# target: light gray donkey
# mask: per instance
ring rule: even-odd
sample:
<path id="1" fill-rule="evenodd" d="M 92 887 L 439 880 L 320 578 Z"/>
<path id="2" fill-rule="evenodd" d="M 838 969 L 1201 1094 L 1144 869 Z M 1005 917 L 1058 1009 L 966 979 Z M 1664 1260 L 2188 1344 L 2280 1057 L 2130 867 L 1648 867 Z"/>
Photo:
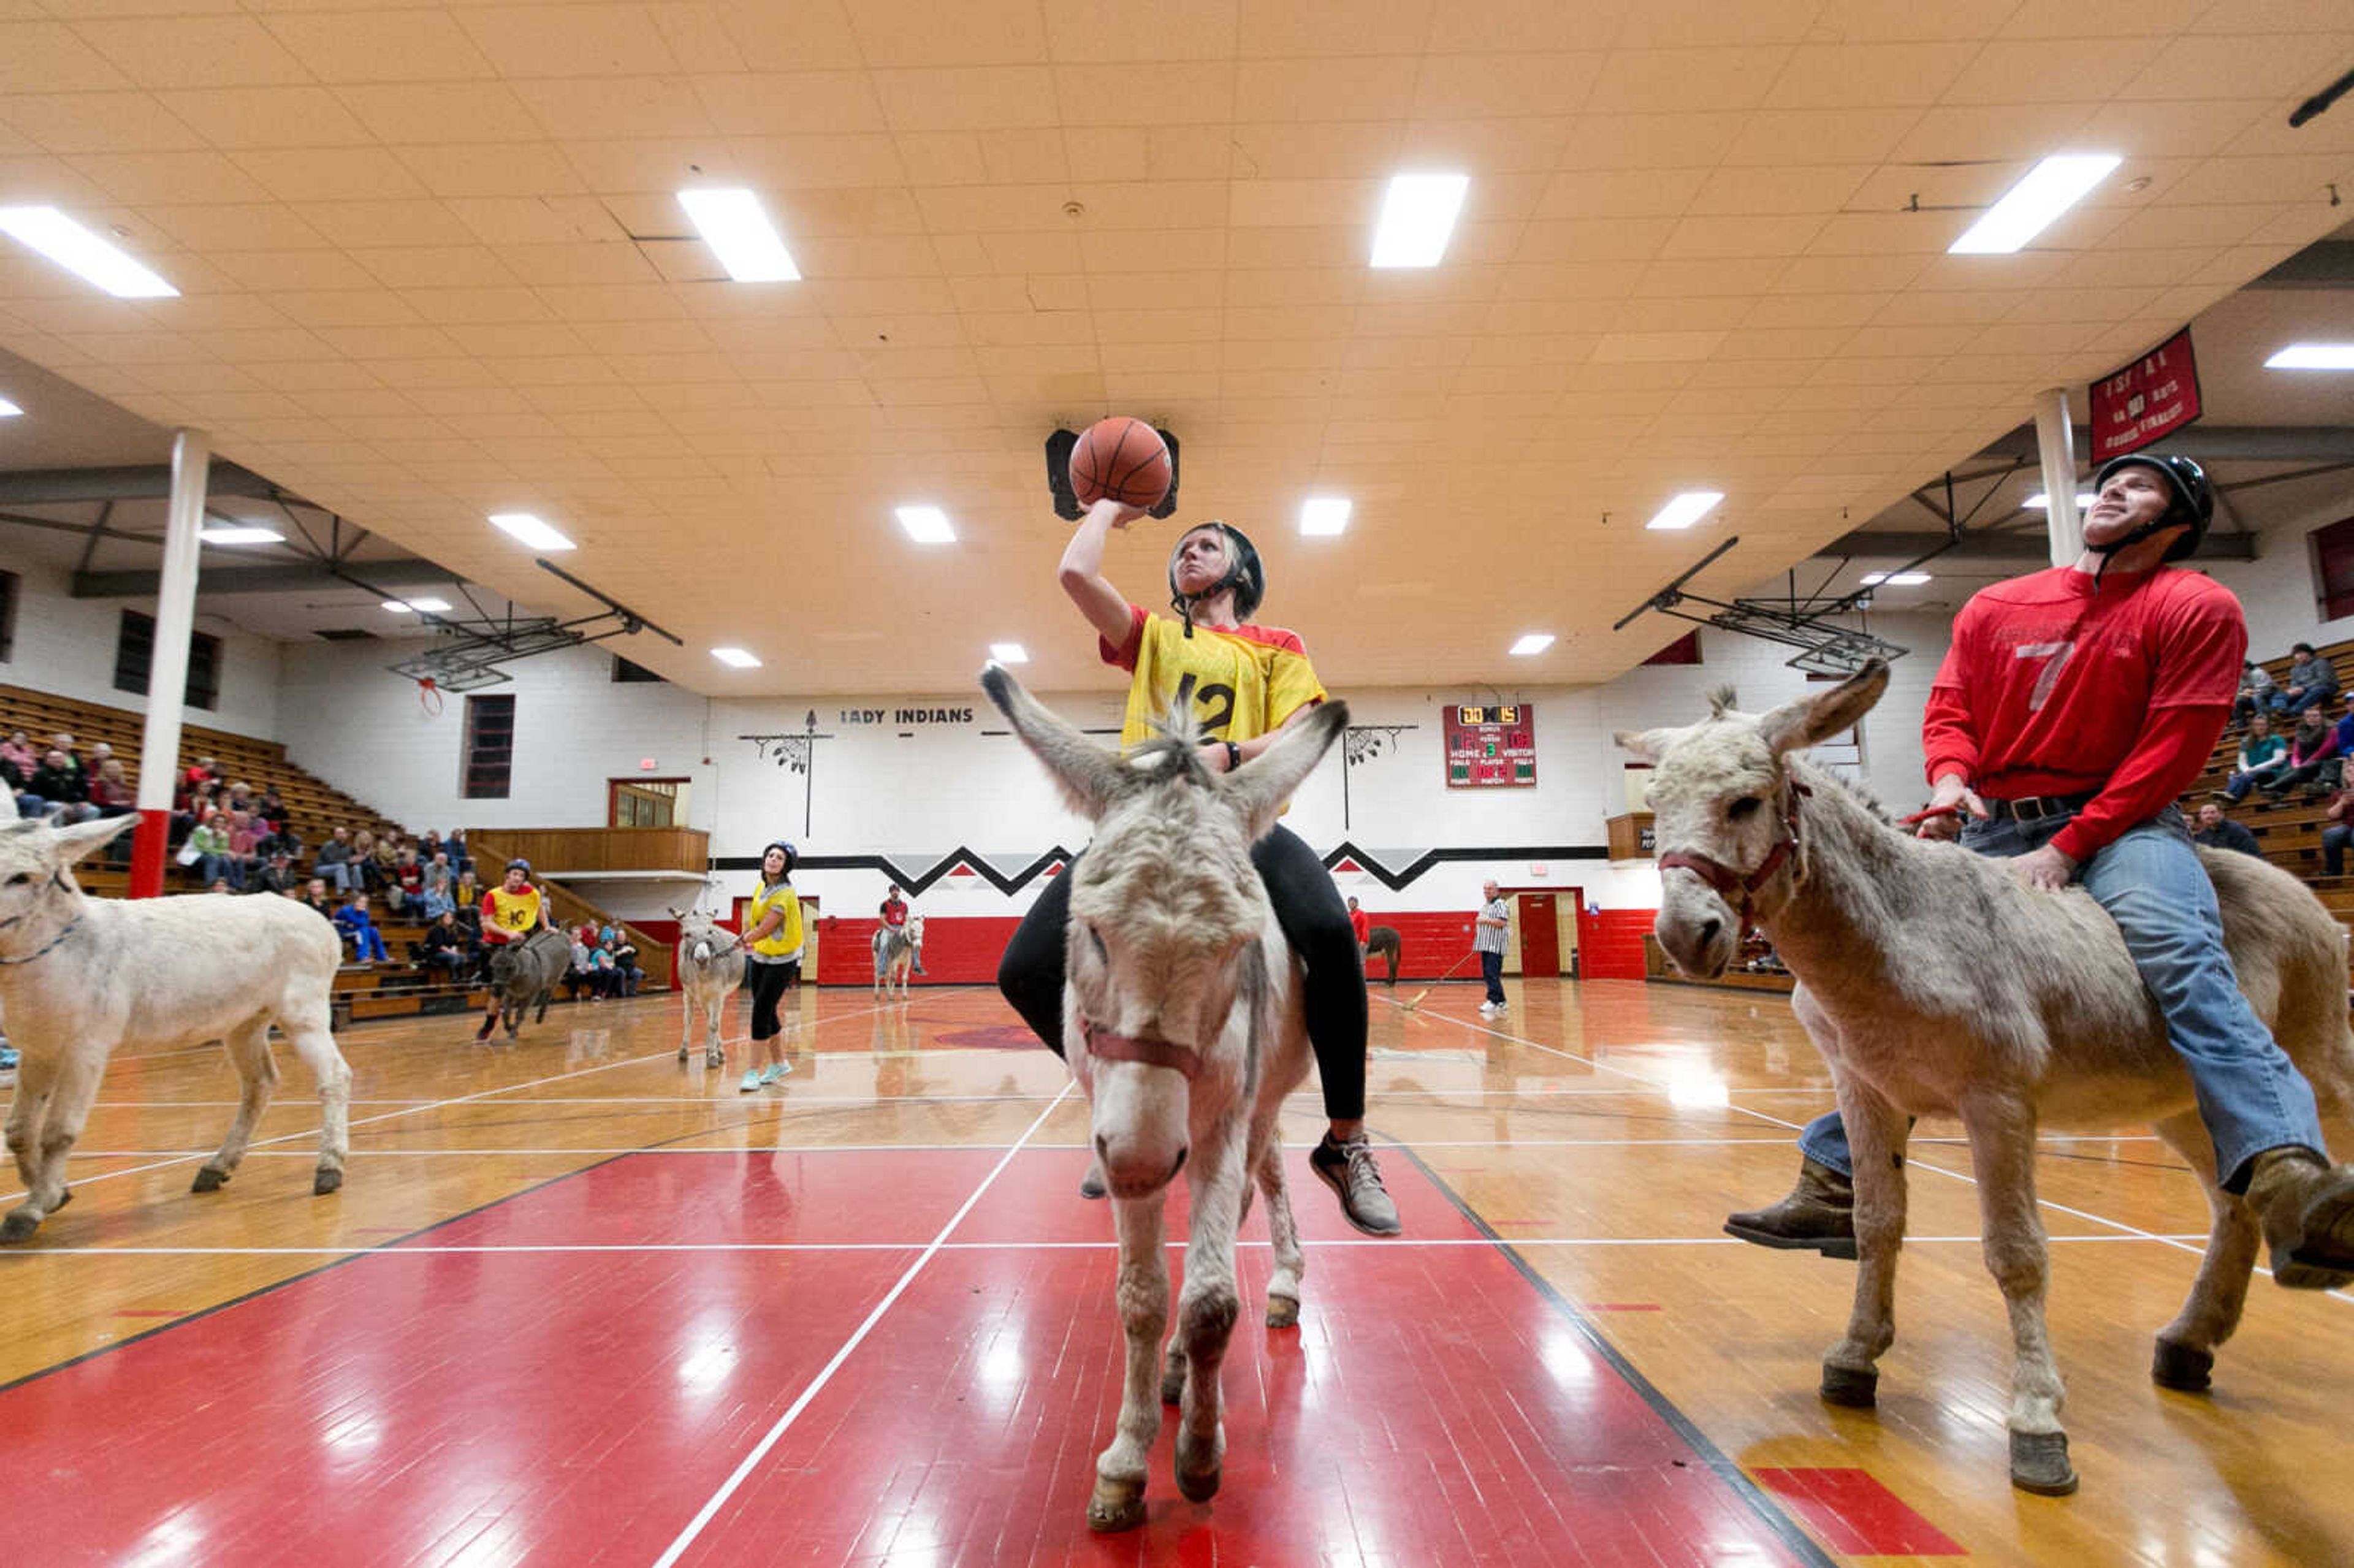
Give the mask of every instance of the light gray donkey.
<path id="1" fill-rule="evenodd" d="M 698 1016 L 705 1021 L 705 1065 L 716 1069 L 725 1065 L 722 1035 L 726 1001 L 743 983 L 746 963 L 741 936 L 720 926 L 716 916 L 699 910 L 684 912 L 673 907 L 669 912 L 681 925 L 675 949 L 684 1006 L 682 1037 L 676 1059 L 687 1062 Z"/>
<path id="2" fill-rule="evenodd" d="M 878 927 L 872 938 L 875 970 L 875 994 L 877 999 L 886 998 L 895 983 L 900 999 L 907 999 L 909 974 L 914 959 L 920 955 L 924 936 L 924 916 L 913 915 L 903 928 Z"/>
<path id="3" fill-rule="evenodd" d="M 1219 1373 L 1240 1308 L 1235 1272 L 1235 1241 L 1255 1179 L 1267 1199 L 1275 1266 L 1267 1306 L 1269 1327 L 1296 1325 L 1304 1263 L 1286 1192 L 1277 1118 L 1283 1098 L 1305 1078 L 1309 1062 L 1299 972 L 1247 852 L 1347 724 L 1345 705 L 1329 701 L 1231 775 L 1214 775 L 1199 761 L 1189 714 L 1126 758 L 1092 741 L 1037 704 L 1001 666 L 989 665 L 981 683 L 1076 809 L 1097 826 L 1091 846 L 1073 863 L 1063 1022 L 1070 1070 L 1091 1099 L 1091 1141 L 1116 1207 L 1120 1252 L 1116 1297 L 1126 1339 L 1126 1369 L 1116 1436 L 1098 1458 L 1087 1523 L 1100 1532 L 1142 1524 L 1148 1450 L 1159 1432 L 1163 1399 L 1181 1406 L 1174 1457 L 1178 1489 L 1197 1503 L 1216 1493 L 1224 1452 Z M 1182 1169 L 1192 1198 L 1182 1294 L 1165 1380 L 1161 1364 L 1170 1299 L 1161 1228 L 1167 1188 Z"/>
<path id="4" fill-rule="evenodd" d="M 1853 1151 L 1859 1268 L 1850 1325 L 1824 1360 L 1821 1395 L 1834 1404 L 1872 1405 L 1880 1357 L 1893 1340 L 1893 1278 L 1905 1221 L 1904 1151 L 1912 1117 L 1956 1116 L 1969 1137 L 1980 1199 L 1986 1262 L 2006 1298 L 2015 1347 L 2009 1425 L 2012 1482 L 2024 1490 L 2060 1495 L 2076 1488 L 2060 1416 L 2065 1392 L 2045 1332 L 2046 1241 L 2037 1211 L 2033 1148 L 2039 1125 L 2147 1123 L 2201 1175 L 2213 1215 L 2207 1252 L 2188 1301 L 2158 1337 L 2152 1376 L 2164 1386 L 2197 1393 L 2240 1319 L 2261 1235 L 2249 1205 L 2216 1186 L 2213 1145 L 2198 1115 L 2190 1080 L 2112 921 L 2084 891 L 2030 891 L 1999 863 L 1953 844 L 1923 842 L 1891 826 L 1865 799 L 1795 754 L 1851 728 L 1885 692 L 1887 667 L 1876 661 L 1839 686 L 1756 717 L 1731 711 L 1727 693 L 1700 725 L 1618 736 L 1627 750 L 1657 765 L 1649 793 L 1665 871 L 1657 936 L 1680 969 L 1706 978 L 1723 971 L 1752 922 L 1798 980 L 1793 1009 L 1830 1066 Z M 2201 851 L 2218 895 L 2228 954 L 2249 1002 L 2311 1084 L 2323 1110 L 2342 1115 L 2354 1100 L 2354 1039 L 2349 1039 L 2345 950 L 2338 925 L 2311 894 L 2286 873 L 2244 854 Z"/>
<path id="5" fill-rule="evenodd" d="M 125 815 L 60 828 L 33 820 L 0 825 L 0 1001 L 22 1062 L 5 1133 L 28 1195 L 0 1224 L 0 1241 L 21 1241 L 71 1197 L 65 1180 L 67 1159 L 86 1122 L 109 1055 L 125 1045 L 154 1053 L 223 1040 L 242 1086 L 228 1138 L 195 1176 L 193 1192 L 215 1192 L 237 1170 L 278 1082 L 268 1033 L 275 1022 L 317 1077 L 323 1118 L 313 1193 L 332 1193 L 341 1186 L 348 1145 L 349 1070 L 331 1033 L 331 991 L 343 950 L 333 926 L 316 912 L 279 895 L 195 895 L 135 901 L 87 898 L 70 868 L 137 821 Z"/>

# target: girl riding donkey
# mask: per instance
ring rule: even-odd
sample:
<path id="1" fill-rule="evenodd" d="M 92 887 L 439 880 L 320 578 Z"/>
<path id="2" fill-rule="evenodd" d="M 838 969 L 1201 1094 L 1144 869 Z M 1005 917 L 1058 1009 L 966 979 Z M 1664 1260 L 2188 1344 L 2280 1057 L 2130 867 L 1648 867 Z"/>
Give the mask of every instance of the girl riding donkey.
<path id="1" fill-rule="evenodd" d="M 1188 700 L 1204 741 L 1199 755 L 1213 773 L 1225 773 L 1263 752 L 1326 698 L 1299 638 L 1289 630 L 1246 623 L 1264 598 L 1265 574 L 1257 551 L 1239 530 L 1215 521 L 1189 529 L 1178 541 L 1167 568 L 1174 620 L 1131 603 L 1101 574 L 1107 537 L 1146 514 L 1107 497 L 1090 507 L 1062 557 L 1058 581 L 1098 635 L 1101 659 L 1132 673 L 1121 737 L 1123 749 L 1147 741 L 1161 714 Z M 1338 890 L 1314 850 L 1279 824 L 1249 852 L 1284 935 L 1304 967 L 1305 1022 L 1318 1066 L 1330 1129 L 1310 1158 L 1313 1170 L 1339 1195 L 1345 1218 L 1366 1234 L 1395 1235 L 1402 1227 L 1363 1128 L 1369 1013 L 1358 943 Z M 1063 995 L 1071 878 L 1050 881 L 1005 948 L 997 979 L 1009 1001 L 1044 1042 L 1062 1055 Z M 1100 1171 L 1091 1169 L 1081 1192 L 1092 1199 L 1106 1195 Z"/>

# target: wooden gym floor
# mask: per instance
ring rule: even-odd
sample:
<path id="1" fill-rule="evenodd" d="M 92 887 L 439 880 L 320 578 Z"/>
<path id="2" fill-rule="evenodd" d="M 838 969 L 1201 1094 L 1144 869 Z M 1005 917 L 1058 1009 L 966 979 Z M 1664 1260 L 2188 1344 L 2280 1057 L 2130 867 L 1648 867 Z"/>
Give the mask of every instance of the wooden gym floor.
<path id="1" fill-rule="evenodd" d="M 2005 1478 L 2008 1330 L 1978 1258 L 1968 1158 L 1950 1126 L 1923 1126 L 1899 1317 L 1876 1414 L 1831 1410 L 1814 1397 L 1818 1359 L 1844 1322 L 1851 1267 L 1723 1238 L 1721 1214 L 1778 1196 L 1795 1168 L 1789 1131 L 1830 1101 L 1821 1067 L 1780 997 L 1612 981 L 1514 984 L 1509 1018 L 1482 1024 L 1477 986 L 1443 986 L 1414 1014 L 1375 988 L 1372 1118 L 1409 1235 L 1375 1243 L 1345 1229 L 1303 1157 L 1320 1123 L 1311 1086 L 1286 1128 L 1310 1263 L 1303 1329 L 1269 1333 L 1247 1312 L 1229 1363 L 1225 1489 L 1205 1509 L 1175 1497 L 1162 1433 L 1144 1531 L 1090 1540 L 1080 1512 L 1118 1396 L 1109 1212 L 1078 1199 L 1087 1108 L 992 992 L 944 986 L 883 1008 L 862 991 L 801 991 L 783 1086 L 739 1095 L 740 1048 L 724 1072 L 675 1063 L 676 1000 L 560 1007 L 513 1047 L 475 1047 L 467 1017 L 352 1030 L 354 1158 L 341 1195 L 310 1196 L 316 1110 L 296 1063 L 245 1167 L 219 1195 L 186 1192 L 229 1116 L 234 1079 L 217 1050 L 115 1062 L 74 1165 L 78 1200 L 0 1262 L 1 1561 L 53 1563 L 1228 1563 L 1349 1565 L 1883 1563 L 2303 1565 L 2354 1562 L 2341 1400 L 2354 1367 L 2354 1300 L 2285 1294 L 2261 1278 L 2210 1398 L 2165 1394 L 2147 1382 L 2149 1340 L 2188 1288 L 2205 1218 L 2195 1181 L 2142 1129 L 2048 1139 L 2039 1174 L 2055 1263 L 2051 1316 L 2083 1492 L 2066 1500 L 2017 1495 Z M 1245 1288 L 1264 1288 L 1263 1227 L 1246 1226 Z"/>

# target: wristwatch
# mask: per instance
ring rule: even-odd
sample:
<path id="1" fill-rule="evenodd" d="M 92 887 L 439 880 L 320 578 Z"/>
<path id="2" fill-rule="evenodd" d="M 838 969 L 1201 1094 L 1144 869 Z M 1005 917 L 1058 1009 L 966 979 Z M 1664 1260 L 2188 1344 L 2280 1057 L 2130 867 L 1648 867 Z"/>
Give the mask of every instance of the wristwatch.
<path id="1" fill-rule="evenodd" d="M 1238 745 L 1230 740 L 1225 742 L 1226 755 L 1227 771 L 1231 772 L 1239 768 L 1242 758 Z"/>

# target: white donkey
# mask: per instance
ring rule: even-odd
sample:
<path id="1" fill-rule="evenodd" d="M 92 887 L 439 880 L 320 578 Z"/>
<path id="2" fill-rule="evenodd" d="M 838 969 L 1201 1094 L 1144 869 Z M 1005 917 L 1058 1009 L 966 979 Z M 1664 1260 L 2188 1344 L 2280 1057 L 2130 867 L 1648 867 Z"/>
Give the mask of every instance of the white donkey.
<path id="1" fill-rule="evenodd" d="M 1986 1262 L 2006 1298 L 2015 1343 L 2009 1425 L 2012 1482 L 2024 1490 L 2056 1495 L 2076 1489 L 2059 1414 L 2065 1393 L 2045 1332 L 2046 1245 L 2034 1189 L 2037 1126 L 2148 1122 L 2205 1181 L 2213 1222 L 2206 1255 L 2188 1301 L 2158 1337 L 2152 1377 L 2185 1393 L 2206 1389 L 2215 1351 L 2238 1325 L 2260 1236 L 2249 1205 L 2216 1186 L 2213 1147 L 2197 1111 L 2190 1080 L 2111 919 L 2084 891 L 2031 892 L 1994 860 L 1893 829 L 1866 800 L 1794 754 L 1850 729 L 1885 692 L 1887 666 L 1876 661 L 1840 686 L 1757 717 L 1732 712 L 1727 694 L 1700 725 L 1617 736 L 1627 750 L 1657 764 L 1649 791 L 1664 875 L 1657 936 L 1681 969 L 1704 977 L 1722 972 L 1753 923 L 1799 980 L 1793 1009 L 1830 1066 L 1853 1153 L 1859 1268 L 1850 1326 L 1824 1359 L 1821 1395 L 1834 1404 L 1872 1405 L 1879 1358 L 1893 1341 L 1894 1272 L 1905 1219 L 1904 1153 L 1911 1117 L 1957 1116 L 1968 1135 L 1979 1190 Z M 2326 1113 L 2354 1104 L 2354 1039 L 2349 1038 L 2342 938 L 2332 917 L 2294 877 L 2251 856 L 2206 850 L 2232 968 L 2253 1008 L 2309 1081 Z"/>
<path id="2" fill-rule="evenodd" d="M 875 995 L 879 999 L 886 997 L 895 982 L 900 998 L 904 1001 L 907 995 L 909 973 L 914 960 L 920 953 L 924 938 L 924 916 L 911 915 L 903 929 L 885 926 L 878 927 L 872 939 L 875 967 Z"/>
<path id="3" fill-rule="evenodd" d="M 1310 1062 L 1296 959 L 1287 946 L 1248 852 L 1347 724 L 1345 705 L 1330 701 L 1231 775 L 1213 775 L 1200 763 L 1189 716 L 1124 759 L 1053 715 L 993 663 L 981 683 L 1077 810 L 1097 824 L 1092 844 L 1072 865 L 1063 1029 L 1071 1072 L 1091 1098 L 1091 1141 L 1116 1207 L 1120 1255 L 1116 1297 L 1126 1339 L 1126 1370 L 1116 1437 L 1098 1458 L 1087 1523 L 1097 1531 L 1130 1529 L 1143 1522 L 1148 1448 L 1158 1435 L 1163 1398 L 1181 1404 L 1174 1465 L 1180 1492 L 1199 1503 L 1217 1491 L 1224 1450 L 1219 1372 L 1241 1307 L 1235 1275 L 1235 1242 L 1255 1178 L 1266 1197 L 1275 1266 L 1266 1319 L 1271 1328 L 1296 1325 L 1304 1263 L 1286 1192 L 1277 1118 L 1284 1097 L 1303 1080 Z M 1170 1298 L 1161 1228 L 1166 1189 L 1183 1169 L 1192 1198 L 1182 1295 L 1165 1383 L 1161 1360 Z"/>
<path id="4" fill-rule="evenodd" d="M 223 1039 L 241 1080 L 241 1097 L 228 1139 L 196 1173 L 192 1191 L 214 1192 L 235 1172 L 279 1077 L 267 1036 L 274 1022 L 317 1077 L 323 1118 L 314 1194 L 338 1190 L 347 1152 L 350 1072 L 331 1033 L 331 991 L 343 950 L 333 927 L 316 912 L 279 895 L 194 895 L 137 901 L 89 899 L 70 868 L 137 820 L 127 816 L 60 828 L 28 821 L 0 827 L 0 998 L 21 1063 L 5 1133 L 28 1196 L 0 1223 L 0 1241 L 21 1241 L 71 1197 L 64 1179 L 68 1156 L 84 1127 L 109 1055 L 122 1045 L 161 1052 Z"/>
<path id="5" fill-rule="evenodd" d="M 716 1069 L 726 1063 L 722 1039 L 726 1004 L 743 982 L 746 962 L 741 936 L 720 926 L 716 916 L 700 910 L 684 911 L 673 908 L 668 911 L 680 924 L 675 950 L 684 1003 L 682 1037 L 676 1059 L 687 1062 L 698 1016 L 705 1021 L 705 1065 Z"/>

